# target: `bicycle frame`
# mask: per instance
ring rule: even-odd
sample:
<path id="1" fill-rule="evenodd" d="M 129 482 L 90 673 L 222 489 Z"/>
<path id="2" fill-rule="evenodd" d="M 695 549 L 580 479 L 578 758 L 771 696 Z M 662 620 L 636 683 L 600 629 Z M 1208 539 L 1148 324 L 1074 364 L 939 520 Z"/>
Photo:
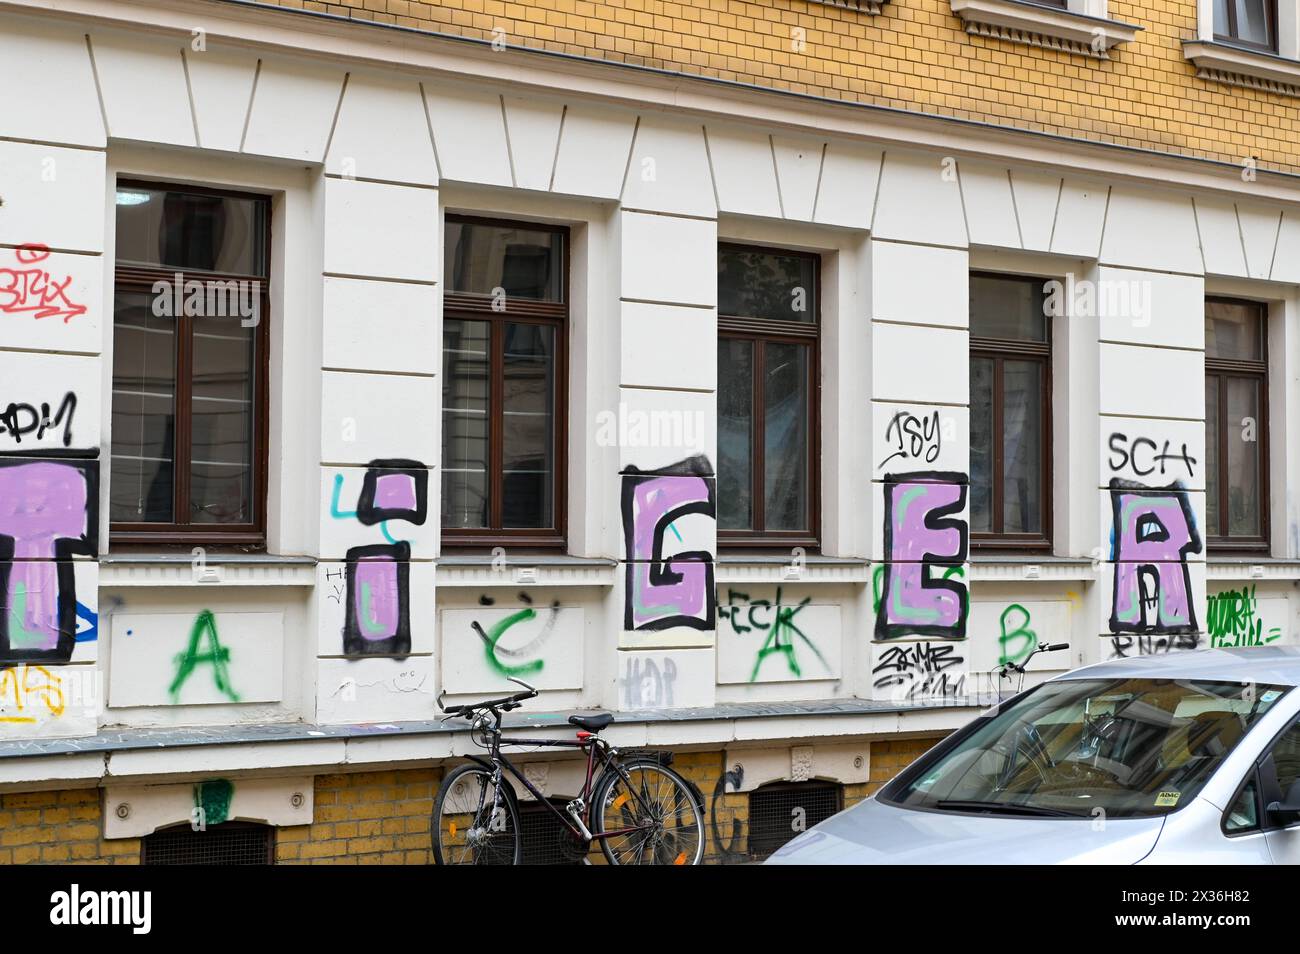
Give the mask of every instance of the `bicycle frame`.
<path id="1" fill-rule="evenodd" d="M 470 760 L 498 774 L 503 768 L 509 771 L 539 803 L 560 820 L 572 836 L 587 844 L 603 839 L 638 832 L 640 827 L 627 827 L 596 833 L 591 832 L 592 808 L 591 797 L 595 782 L 607 772 L 614 771 L 623 779 L 642 808 L 646 807 L 643 799 L 631 786 L 630 778 L 618 762 L 609 745 L 594 735 L 586 739 L 529 739 L 509 738 L 502 735 L 498 725 L 490 731 L 492 742 L 487 758 L 479 756 L 467 756 Z M 584 749 L 587 753 L 586 777 L 579 796 L 583 803 L 582 827 L 575 825 L 574 821 L 550 802 L 500 750 L 502 745 L 535 746 Z M 598 777 L 595 773 L 597 756 L 599 754 L 601 773 Z"/>

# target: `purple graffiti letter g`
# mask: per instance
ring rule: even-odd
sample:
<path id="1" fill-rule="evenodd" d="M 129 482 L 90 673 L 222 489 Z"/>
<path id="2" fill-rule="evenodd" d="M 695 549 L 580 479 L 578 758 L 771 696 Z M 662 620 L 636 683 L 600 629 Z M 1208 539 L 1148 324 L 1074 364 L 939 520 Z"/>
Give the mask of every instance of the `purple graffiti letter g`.
<path id="1" fill-rule="evenodd" d="M 0 465 L 0 542 L 12 541 L 12 551 L 7 545 L 0 548 L 0 594 L 4 601 L 0 628 L 6 659 L 68 659 L 75 639 L 75 597 L 72 568 L 67 559 L 74 551 L 94 553 L 93 538 L 95 533 L 92 470 L 76 465 L 49 460 Z"/>
<path id="2" fill-rule="evenodd" d="M 667 552 L 665 534 L 675 534 L 673 522 L 689 514 L 716 516 L 712 478 L 689 475 L 628 475 L 624 477 L 623 501 L 628 552 L 625 627 L 630 630 L 658 630 L 680 625 L 701 630 L 714 627 L 713 556 L 707 551 Z"/>
<path id="3" fill-rule="evenodd" d="M 1111 482 L 1113 529 L 1112 558 L 1115 562 L 1115 571 L 1112 614 L 1109 623 L 1111 633 L 1187 633 L 1197 631 L 1186 555 L 1202 550 L 1185 490 L 1176 486 L 1165 489 L 1146 488 L 1117 480 Z"/>

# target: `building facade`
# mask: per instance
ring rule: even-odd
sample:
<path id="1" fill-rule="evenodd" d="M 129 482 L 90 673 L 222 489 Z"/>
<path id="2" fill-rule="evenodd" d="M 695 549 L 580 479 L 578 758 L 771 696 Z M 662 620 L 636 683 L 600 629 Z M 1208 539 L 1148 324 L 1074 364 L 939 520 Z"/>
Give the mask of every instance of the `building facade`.
<path id="1" fill-rule="evenodd" d="M 0 567 L 0 861 L 428 862 L 431 801 L 442 772 L 474 747 L 436 707 L 502 693 L 517 676 L 543 691 L 516 719 L 520 733 L 555 734 L 574 710 L 613 710 L 617 744 L 665 750 L 701 793 L 712 861 L 748 861 L 879 784 L 1020 681 L 997 673 L 1046 641 L 1070 646 L 1029 660 L 1026 683 L 1114 656 L 1296 642 L 1300 557 L 1300 179 L 1295 157 L 1300 31 L 1294 0 L 1243 3 L 975 0 L 460 3 L 254 4 L 221 0 L 5 0 L 0 13 L 0 143 Z M 526 773 L 550 799 L 576 795 L 581 766 L 530 752 Z M 529 859 L 554 858 L 557 835 L 531 826 Z"/>

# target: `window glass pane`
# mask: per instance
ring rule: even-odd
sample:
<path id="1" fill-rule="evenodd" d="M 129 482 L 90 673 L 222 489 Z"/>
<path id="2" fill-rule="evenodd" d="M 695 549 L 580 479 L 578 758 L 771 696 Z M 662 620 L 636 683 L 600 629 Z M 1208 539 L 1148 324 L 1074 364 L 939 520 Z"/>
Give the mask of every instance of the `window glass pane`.
<path id="1" fill-rule="evenodd" d="M 1010 279 L 977 275 L 971 275 L 970 280 L 970 334 L 975 337 L 1000 338 L 1046 342 L 1048 333 L 1048 320 L 1044 312 L 1043 280 Z"/>
<path id="2" fill-rule="evenodd" d="M 718 250 L 718 309 L 719 315 L 812 323 L 817 321 L 816 286 L 817 258 L 723 245 Z"/>
<path id="3" fill-rule="evenodd" d="M 554 526 L 552 506 L 555 471 L 554 453 L 555 347 L 555 327 L 511 322 L 504 325 L 503 440 L 503 526 L 509 528 L 539 528 Z"/>
<path id="4" fill-rule="evenodd" d="M 970 377 L 971 398 L 970 415 L 970 438 L 971 442 L 970 529 L 975 532 L 991 532 L 993 528 L 992 509 L 994 416 L 993 411 L 993 385 L 994 361 L 989 358 L 976 357 L 972 359 Z"/>
<path id="5" fill-rule="evenodd" d="M 1218 535 L 1222 533 L 1219 511 L 1219 490 L 1220 430 L 1219 409 L 1220 379 L 1216 376 L 1208 376 L 1206 383 L 1206 430 L 1207 440 L 1206 463 L 1207 523 L 1210 535 Z"/>
<path id="6" fill-rule="evenodd" d="M 723 338 L 719 342 L 718 397 L 718 511 L 719 527 L 723 529 L 753 529 L 751 456 L 753 444 L 753 373 L 754 345 L 751 341 Z"/>
<path id="7" fill-rule="evenodd" d="M 442 497 L 442 523 L 445 528 L 482 528 L 487 526 L 489 433 L 488 409 L 490 364 L 488 351 L 490 338 L 488 322 L 445 318 L 444 323 L 443 358 Z"/>
<path id="8" fill-rule="evenodd" d="M 1040 362 L 1005 360 L 1003 364 L 1003 501 L 1004 533 L 1039 533 L 1043 532 L 1042 455 L 1044 412 L 1043 366 Z"/>
<path id="9" fill-rule="evenodd" d="M 184 319 L 193 322 L 193 368 L 191 418 L 191 475 L 189 519 L 194 523 L 247 524 L 254 522 L 253 477 L 256 328 L 246 327 L 235 317 L 195 317 Z"/>
<path id="10" fill-rule="evenodd" d="M 1246 831 L 1256 828 L 1258 824 L 1258 814 L 1255 782 L 1252 781 L 1245 786 L 1229 810 L 1224 821 L 1224 829 L 1228 832 L 1239 832 Z"/>
<path id="11" fill-rule="evenodd" d="M 807 502 L 809 489 L 808 430 L 809 347 L 805 345 L 770 342 L 765 343 L 764 424 L 764 470 L 765 530 L 785 531 L 811 529 Z"/>
<path id="12" fill-rule="evenodd" d="M 445 222 L 445 279 L 447 291 L 490 296 L 504 296 L 504 304 L 508 309 L 511 298 L 557 302 L 564 301 L 563 274 L 563 234 L 555 231 L 522 228 L 511 225 L 461 222 L 450 219 Z"/>
<path id="13" fill-rule="evenodd" d="M 260 199 L 231 197 L 179 191 L 120 186 L 116 193 L 116 256 L 119 263 L 171 267 L 185 271 L 207 271 L 264 276 L 267 270 L 266 227 L 268 203 Z"/>
<path id="14" fill-rule="evenodd" d="M 115 294 L 110 509 L 112 522 L 170 523 L 173 519 L 173 501 L 176 326 L 174 318 L 154 316 L 151 306 L 152 294 L 145 291 L 119 291 Z"/>
<path id="15" fill-rule="evenodd" d="M 1278 739 L 1272 751 L 1273 760 L 1276 771 L 1277 783 L 1284 800 L 1289 793 L 1291 788 L 1300 778 L 1300 725 L 1292 724 Z"/>
<path id="16" fill-rule="evenodd" d="M 1256 378 L 1226 377 L 1223 382 L 1227 390 L 1227 418 L 1223 433 L 1227 448 L 1227 471 L 1229 519 L 1228 533 L 1233 536 L 1259 536 L 1261 532 L 1259 411 L 1260 385 Z"/>
<path id="17" fill-rule="evenodd" d="M 1215 34 L 1221 36 L 1230 36 L 1230 26 L 1228 10 L 1229 0 L 1214 0 L 1213 16 L 1214 30 Z"/>
<path id="18" fill-rule="evenodd" d="M 1250 303 L 1207 301 L 1205 321 L 1206 353 L 1207 358 L 1250 360 L 1263 360 L 1264 354 L 1263 334 L 1265 329 L 1262 308 Z"/>
<path id="19" fill-rule="evenodd" d="M 1233 0 L 1236 10 L 1237 38 L 1249 42 L 1271 47 L 1271 38 L 1269 26 L 1269 0 Z"/>

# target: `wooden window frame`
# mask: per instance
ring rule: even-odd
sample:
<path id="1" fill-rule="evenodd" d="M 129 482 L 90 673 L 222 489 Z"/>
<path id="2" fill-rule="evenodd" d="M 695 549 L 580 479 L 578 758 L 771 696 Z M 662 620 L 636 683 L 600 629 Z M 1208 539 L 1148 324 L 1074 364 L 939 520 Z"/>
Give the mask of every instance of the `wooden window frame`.
<path id="1" fill-rule="evenodd" d="M 820 416 L 821 392 L 820 363 L 821 329 L 821 255 L 817 253 L 741 242 L 720 242 L 717 250 L 734 249 L 807 259 L 813 261 L 813 322 L 796 322 L 718 314 L 719 339 L 750 341 L 753 345 L 750 461 L 751 471 L 752 529 L 717 529 L 719 548 L 738 549 L 803 547 L 816 552 L 820 546 Z M 769 530 L 765 528 L 765 469 L 764 465 L 765 395 L 765 345 L 769 342 L 779 344 L 800 344 L 808 347 L 807 481 L 809 530 L 792 531 Z"/>
<path id="2" fill-rule="evenodd" d="M 1218 24 L 1212 24 L 1214 41 L 1249 49 L 1275 53 L 1279 52 L 1278 19 L 1278 7 L 1277 0 L 1265 0 L 1268 29 L 1272 42 L 1268 45 L 1240 38 L 1237 34 L 1239 29 L 1235 5 L 1232 0 L 1228 0 L 1227 6 L 1229 34 L 1220 34 L 1215 28 Z"/>
<path id="3" fill-rule="evenodd" d="M 1269 437 L 1268 306 L 1261 302 L 1221 296 L 1206 296 L 1206 304 L 1213 302 L 1249 307 L 1259 315 L 1261 330 L 1261 360 L 1210 358 L 1208 352 L 1205 361 L 1205 376 L 1219 381 L 1218 417 L 1219 423 L 1217 468 L 1219 476 L 1218 499 L 1219 526 L 1211 529 L 1207 505 L 1205 534 L 1207 549 L 1222 552 L 1267 554 L 1270 550 L 1270 487 L 1269 478 L 1270 456 Z M 1219 534 L 1228 515 L 1227 434 L 1231 431 L 1227 418 L 1227 390 L 1223 385 L 1229 378 L 1244 378 L 1256 381 L 1259 386 L 1260 403 L 1257 427 L 1259 466 L 1260 536 L 1226 536 Z"/>
<path id="4" fill-rule="evenodd" d="M 441 528 L 442 548 L 454 552 L 501 546 L 525 547 L 540 550 L 565 550 L 567 546 L 568 358 L 570 307 L 571 230 L 567 226 L 531 221 L 453 213 L 446 213 L 444 223 L 459 223 L 561 234 L 563 247 L 560 302 L 505 298 L 495 311 L 492 296 L 453 292 L 444 288 L 443 319 L 479 320 L 489 322 L 489 389 L 488 528 Z M 552 509 L 554 526 L 542 528 L 501 528 L 504 497 L 504 424 L 501 410 L 504 394 L 504 329 L 506 322 L 544 325 L 555 330 L 554 476 Z"/>
<path id="5" fill-rule="evenodd" d="M 1046 340 L 1042 342 L 1024 340 L 970 336 L 970 358 L 993 359 L 992 431 L 995 436 L 991 465 L 992 475 L 991 499 L 993 531 L 970 531 L 971 550 L 1051 553 L 1053 546 L 1053 429 L 1052 320 L 1044 313 Z M 1005 431 L 1003 395 L 1003 362 L 1005 358 L 1038 362 L 1042 368 L 1044 396 L 1042 440 L 1040 450 L 1040 499 L 1042 503 L 1042 533 L 1008 533 L 1003 530 L 1004 449 Z M 1016 281 L 1036 286 L 1040 299 L 1045 302 L 1047 295 L 1043 288 L 1048 278 L 989 272 L 971 272 L 971 278 L 989 278 L 1004 281 Z"/>
<path id="6" fill-rule="evenodd" d="M 189 515 L 192 450 L 193 321 L 178 318 L 175 353 L 176 365 L 175 398 L 173 413 L 173 522 L 110 522 L 110 545 L 225 545 L 264 550 L 266 541 L 269 453 L 270 286 L 272 279 L 272 233 L 273 201 L 269 194 L 189 185 L 184 183 L 118 178 L 114 188 L 170 191 L 258 201 L 266 205 L 263 241 L 266 252 L 264 275 L 231 273 L 199 270 L 188 272 L 176 266 L 114 264 L 114 291 L 147 292 L 159 280 L 172 284 L 177 273 L 207 281 L 257 281 L 261 284 L 260 319 L 255 330 L 254 391 L 251 408 L 254 415 L 252 452 L 254 505 L 253 522 L 244 524 L 199 524 L 177 521 L 178 515 Z M 110 441 L 109 464 L 111 482 L 112 450 Z M 183 403 L 184 394 L 192 400 Z"/>

